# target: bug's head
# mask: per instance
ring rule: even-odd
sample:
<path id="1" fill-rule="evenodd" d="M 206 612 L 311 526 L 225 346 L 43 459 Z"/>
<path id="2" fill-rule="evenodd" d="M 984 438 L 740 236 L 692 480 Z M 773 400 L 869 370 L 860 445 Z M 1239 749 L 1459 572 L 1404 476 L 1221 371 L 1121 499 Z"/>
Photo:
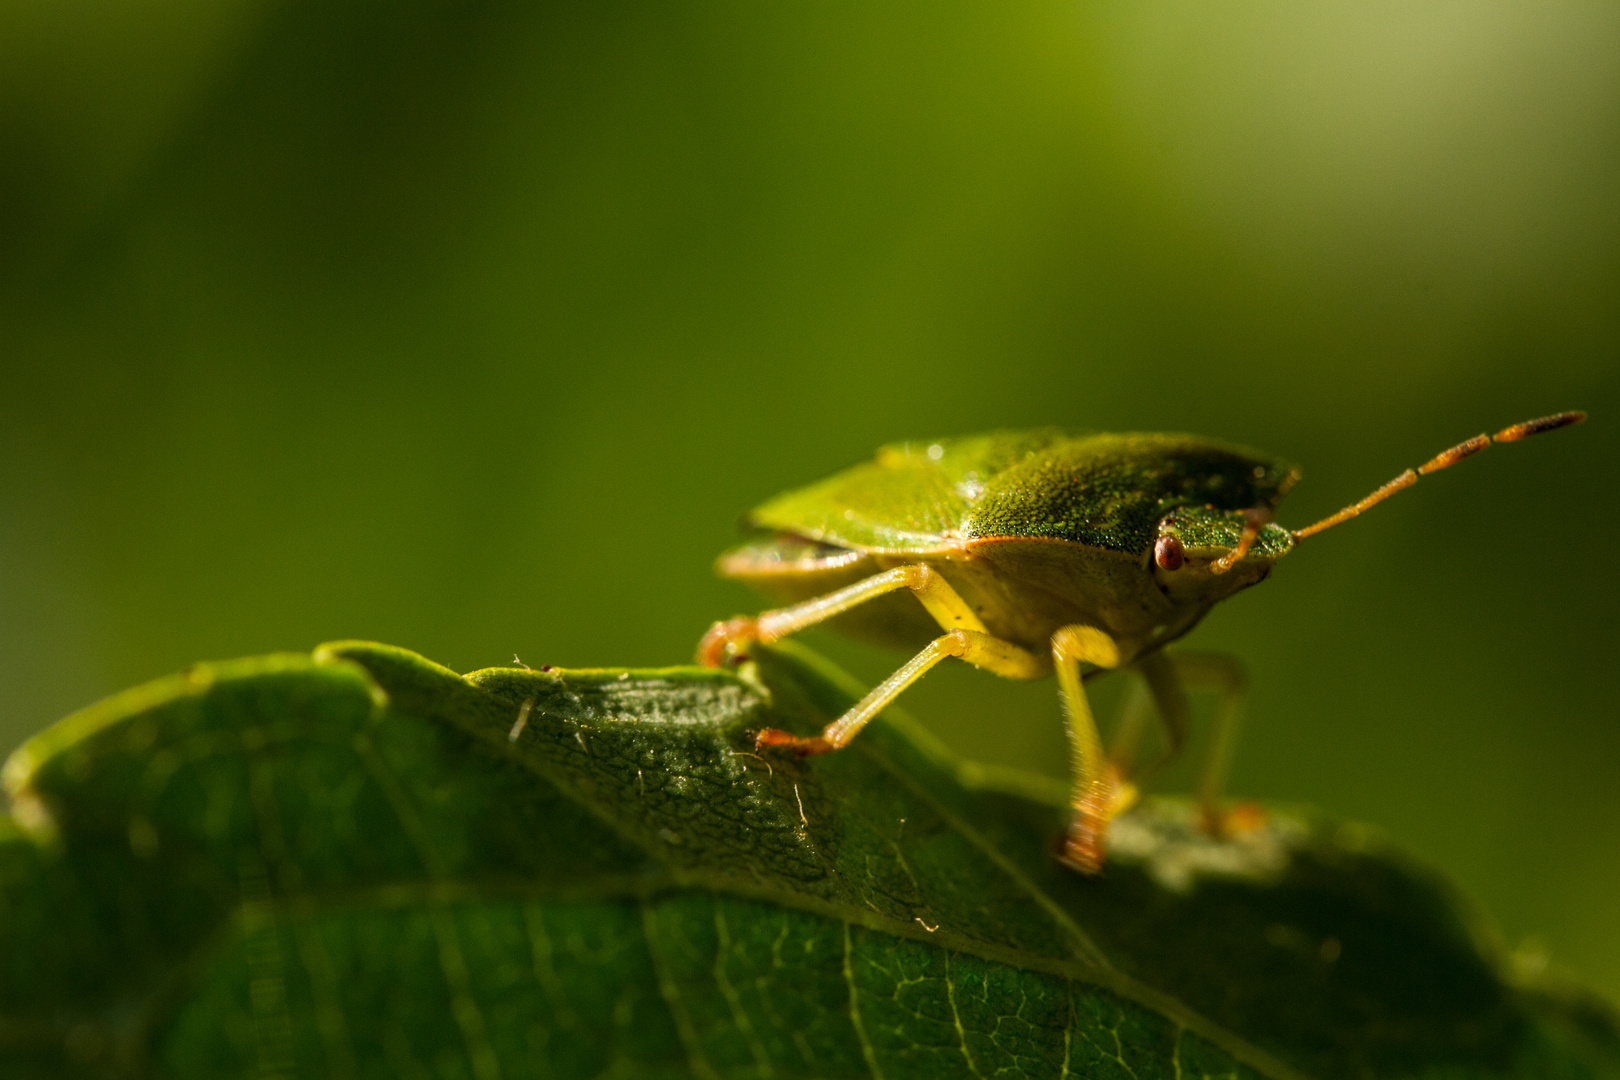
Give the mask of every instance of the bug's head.
<path id="1" fill-rule="evenodd" d="M 1159 521 L 1156 539 L 1147 561 L 1156 581 L 1173 600 L 1211 604 L 1265 579 L 1276 561 L 1292 549 L 1296 538 L 1289 530 L 1267 522 L 1261 512 L 1190 506 L 1177 508 Z"/>
<path id="2" fill-rule="evenodd" d="M 1417 468 L 1407 470 L 1356 503 L 1303 529 L 1289 530 L 1270 523 L 1272 508 L 1299 476 L 1291 471 L 1265 504 L 1244 510 L 1227 510 L 1211 505 L 1178 507 L 1159 520 L 1153 549 L 1148 553 L 1148 567 L 1158 583 L 1172 599 L 1179 602 L 1214 603 L 1264 579 L 1274 563 L 1302 540 L 1349 520 L 1416 482 L 1419 478 L 1447 468 L 1493 444 L 1520 441 L 1531 436 L 1583 422 L 1584 412 L 1571 411 L 1513 425 L 1492 435 L 1481 434 L 1449 448 Z"/>

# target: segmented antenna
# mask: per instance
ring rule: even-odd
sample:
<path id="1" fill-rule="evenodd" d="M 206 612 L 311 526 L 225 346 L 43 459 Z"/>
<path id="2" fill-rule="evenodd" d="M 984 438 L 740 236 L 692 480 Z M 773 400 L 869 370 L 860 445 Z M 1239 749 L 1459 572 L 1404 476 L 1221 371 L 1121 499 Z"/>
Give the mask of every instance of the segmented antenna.
<path id="1" fill-rule="evenodd" d="M 1326 530 L 1353 518 L 1399 491 L 1411 486 L 1421 477 L 1446 468 L 1496 443 L 1515 442 L 1534 435 L 1579 423 L 1586 419 L 1586 413 L 1579 411 L 1570 411 L 1510 426 L 1492 435 L 1481 434 L 1456 445 L 1436 456 L 1415 470 L 1408 469 L 1360 501 L 1305 528 L 1293 531 L 1295 542 Z"/>
<path id="2" fill-rule="evenodd" d="M 1213 562 L 1210 566 L 1212 573 L 1224 574 L 1245 557 L 1255 541 L 1263 527 L 1271 521 L 1272 511 L 1268 508 L 1258 508 L 1247 511 L 1245 522 L 1238 544 L 1228 554 Z"/>

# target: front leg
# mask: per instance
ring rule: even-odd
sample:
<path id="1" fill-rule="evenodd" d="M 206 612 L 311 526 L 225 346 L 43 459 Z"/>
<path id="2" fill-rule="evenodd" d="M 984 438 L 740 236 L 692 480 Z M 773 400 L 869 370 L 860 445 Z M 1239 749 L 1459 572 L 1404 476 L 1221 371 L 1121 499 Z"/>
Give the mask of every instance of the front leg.
<path id="1" fill-rule="evenodd" d="M 1082 661 L 1100 668 L 1118 668 L 1121 659 L 1118 646 L 1107 633 L 1094 627 L 1076 624 L 1059 629 L 1050 640 L 1071 747 L 1072 801 L 1073 815 L 1061 856 L 1064 862 L 1088 874 L 1100 873 L 1106 849 L 1106 833 L 1109 822 L 1117 811 L 1114 776 L 1104 756 L 1097 728 L 1079 673 Z"/>

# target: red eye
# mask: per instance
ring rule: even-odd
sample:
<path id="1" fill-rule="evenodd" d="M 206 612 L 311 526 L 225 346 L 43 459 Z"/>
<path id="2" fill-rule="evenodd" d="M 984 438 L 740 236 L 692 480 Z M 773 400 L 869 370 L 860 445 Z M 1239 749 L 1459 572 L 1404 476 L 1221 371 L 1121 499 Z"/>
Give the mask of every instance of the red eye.
<path id="1" fill-rule="evenodd" d="M 1173 536 L 1162 536 L 1157 540 L 1154 550 L 1154 560 L 1158 567 L 1168 571 L 1173 571 L 1178 569 L 1184 564 L 1185 558 L 1184 548 L 1178 539 Z"/>

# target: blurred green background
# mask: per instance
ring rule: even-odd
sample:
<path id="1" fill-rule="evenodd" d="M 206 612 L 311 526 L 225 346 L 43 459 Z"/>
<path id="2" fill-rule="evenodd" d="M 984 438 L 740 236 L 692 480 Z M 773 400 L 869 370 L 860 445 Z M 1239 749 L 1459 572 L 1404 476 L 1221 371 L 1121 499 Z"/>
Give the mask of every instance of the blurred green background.
<path id="1" fill-rule="evenodd" d="M 1379 825 L 1456 876 L 1521 941 L 1620 996 L 1620 725 L 1614 690 L 1620 595 L 1610 550 L 1620 519 L 1620 6 L 1591 3 L 605 5 L 207 0 L 10 1 L 0 6 L 0 735 L 6 748 L 73 708 L 192 662 L 362 636 L 404 645 L 461 670 L 511 662 L 648 666 L 684 661 L 709 621 L 758 605 L 709 571 L 743 509 L 900 439 L 1021 426 L 1192 431 L 1256 445 L 1306 466 L 1283 523 L 1312 521 L 1463 436 L 1567 407 L 1591 410 L 1587 426 L 1488 454 L 1301 548 L 1266 584 L 1219 609 L 1188 643 L 1237 654 L 1255 686 L 1232 786 L 1243 795 L 1305 801 Z M 949 743 L 972 757 L 1059 772 L 1064 753 L 1052 683 L 1011 684 L 964 668 L 932 675 L 906 702 Z M 812 641 L 874 680 L 898 660 L 817 635 Z"/>

